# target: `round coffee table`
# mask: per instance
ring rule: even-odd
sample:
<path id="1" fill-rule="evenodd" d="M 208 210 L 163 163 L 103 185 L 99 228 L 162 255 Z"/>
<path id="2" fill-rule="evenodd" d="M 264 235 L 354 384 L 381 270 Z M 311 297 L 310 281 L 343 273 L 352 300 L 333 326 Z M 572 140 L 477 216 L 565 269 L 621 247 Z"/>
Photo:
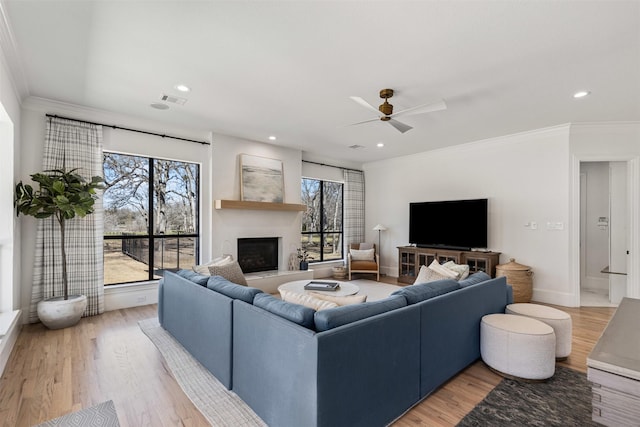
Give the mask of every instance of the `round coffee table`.
<path id="1" fill-rule="evenodd" d="M 319 279 L 319 281 L 337 282 L 339 284 L 339 288 L 334 291 L 315 291 L 318 292 L 322 292 L 328 295 L 337 296 L 345 296 L 357 294 L 359 291 L 359 286 L 350 283 L 334 280 Z M 304 286 L 308 284 L 311 280 L 299 280 L 285 283 L 279 286 L 278 290 L 285 290 L 293 292 L 301 293 L 305 293 L 310 292 L 304 289 Z"/>

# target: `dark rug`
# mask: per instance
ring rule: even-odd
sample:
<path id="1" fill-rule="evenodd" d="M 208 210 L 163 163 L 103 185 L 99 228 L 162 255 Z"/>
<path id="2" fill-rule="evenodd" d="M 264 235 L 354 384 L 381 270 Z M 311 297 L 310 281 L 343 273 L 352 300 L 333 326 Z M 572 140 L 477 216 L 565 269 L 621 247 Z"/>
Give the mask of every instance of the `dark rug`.
<path id="1" fill-rule="evenodd" d="M 545 382 L 527 382 L 503 378 L 500 384 L 489 393 L 486 398 L 475 407 L 457 426 L 463 427 L 478 426 L 558 426 L 569 427 L 598 426 L 592 420 L 592 399 L 591 386 L 585 374 L 564 367 L 556 366 L 556 371 L 553 377 Z"/>

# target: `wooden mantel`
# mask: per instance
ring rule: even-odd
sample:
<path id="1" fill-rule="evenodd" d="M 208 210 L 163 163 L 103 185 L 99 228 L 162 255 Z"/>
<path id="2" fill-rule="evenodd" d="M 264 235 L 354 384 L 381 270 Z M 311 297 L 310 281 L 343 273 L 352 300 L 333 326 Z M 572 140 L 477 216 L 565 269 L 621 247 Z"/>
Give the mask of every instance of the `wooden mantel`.
<path id="1" fill-rule="evenodd" d="M 299 212 L 307 210 L 307 206 L 302 204 L 281 203 L 265 202 L 247 201 L 231 200 L 215 200 L 214 205 L 215 209 L 233 209 L 256 210 L 288 211 L 297 211 Z"/>

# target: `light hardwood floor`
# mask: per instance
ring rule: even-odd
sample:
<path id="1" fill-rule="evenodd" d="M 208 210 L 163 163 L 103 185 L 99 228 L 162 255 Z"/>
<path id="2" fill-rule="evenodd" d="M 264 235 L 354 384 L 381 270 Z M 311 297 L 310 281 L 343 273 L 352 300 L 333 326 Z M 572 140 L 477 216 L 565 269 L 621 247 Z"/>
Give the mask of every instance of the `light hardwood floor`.
<path id="1" fill-rule="evenodd" d="M 40 324 L 24 326 L 0 382 L 0 421 L 2 426 L 30 426 L 108 400 L 113 400 L 122 426 L 208 426 L 207 422 L 181 390 L 169 372 L 156 348 L 140 330 L 137 321 L 156 316 L 156 305 L 140 307 L 109 312 L 102 315 L 83 319 L 76 327 L 55 331 L 47 330 Z M 396 422 L 394 426 L 453 426 L 499 383 L 500 378 L 479 361 L 470 366 L 445 384 Z M 571 356 L 561 364 L 586 373 L 586 358 L 615 310 L 611 308 L 561 308 L 571 314 L 573 321 L 573 348 Z M 384 278 L 386 283 L 395 283 L 393 278 Z"/>

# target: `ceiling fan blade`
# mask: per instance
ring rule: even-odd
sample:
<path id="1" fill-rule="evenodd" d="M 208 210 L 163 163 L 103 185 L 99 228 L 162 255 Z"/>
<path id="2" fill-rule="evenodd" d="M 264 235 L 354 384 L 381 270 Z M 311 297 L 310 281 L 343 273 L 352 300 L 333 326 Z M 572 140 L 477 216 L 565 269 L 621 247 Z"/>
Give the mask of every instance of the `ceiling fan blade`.
<path id="1" fill-rule="evenodd" d="M 363 99 L 359 97 L 354 96 L 350 96 L 351 99 L 362 106 L 374 112 L 379 115 L 383 115 L 382 114 L 378 109 L 367 102 Z"/>
<path id="2" fill-rule="evenodd" d="M 360 124 L 372 122 L 378 121 L 381 119 L 379 118 L 372 118 L 374 119 L 370 119 L 362 121 L 356 122 L 357 123 L 352 123 L 346 126 L 351 126 Z"/>
<path id="3" fill-rule="evenodd" d="M 388 123 L 398 130 L 399 132 L 404 133 L 414 128 L 412 128 L 412 127 L 396 120 L 392 119 L 391 119 L 386 122 Z"/>
<path id="4" fill-rule="evenodd" d="M 396 117 L 402 115 L 411 115 L 427 113 L 436 111 L 445 110 L 447 107 L 445 102 L 442 100 L 434 103 L 425 104 L 399 111 L 391 115 L 391 117 Z"/>

